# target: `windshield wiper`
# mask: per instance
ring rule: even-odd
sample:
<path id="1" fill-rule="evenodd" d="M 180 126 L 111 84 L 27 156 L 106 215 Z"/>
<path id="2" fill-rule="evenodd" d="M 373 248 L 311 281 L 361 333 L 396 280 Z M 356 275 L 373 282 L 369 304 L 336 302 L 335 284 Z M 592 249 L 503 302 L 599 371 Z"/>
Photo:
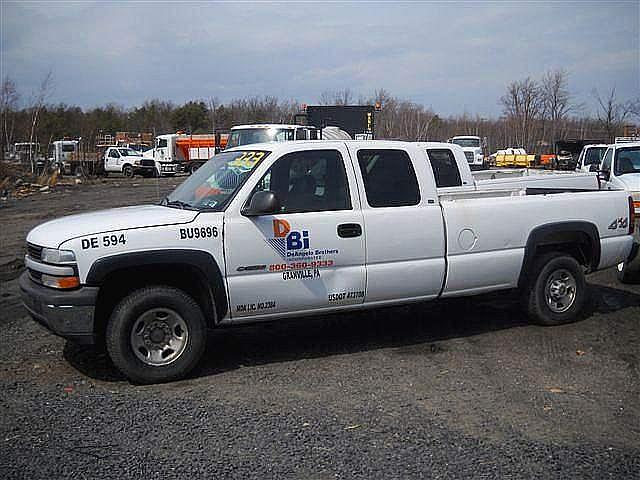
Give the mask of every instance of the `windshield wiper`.
<path id="1" fill-rule="evenodd" d="M 193 205 L 189 204 L 189 203 L 178 200 L 171 200 L 170 202 L 166 196 L 160 204 L 165 206 L 172 207 L 180 207 L 178 208 L 183 209 L 194 210 L 195 209 Z"/>

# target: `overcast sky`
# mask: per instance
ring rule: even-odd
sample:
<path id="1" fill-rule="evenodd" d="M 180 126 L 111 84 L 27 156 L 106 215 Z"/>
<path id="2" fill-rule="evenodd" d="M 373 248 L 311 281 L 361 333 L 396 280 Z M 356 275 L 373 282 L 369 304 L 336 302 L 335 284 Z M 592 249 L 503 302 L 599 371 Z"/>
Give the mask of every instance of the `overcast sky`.
<path id="1" fill-rule="evenodd" d="M 621 99 L 640 96 L 639 0 L 628 2 L 382 3 L 256 3 L 46 2 L 9 2 L 1 0 L 1 73 L 14 79 L 24 97 L 35 88 L 49 69 L 53 70 L 55 88 L 49 100 L 88 107 L 114 102 L 129 108 L 153 97 L 179 102 L 215 96 L 222 101 L 253 95 L 273 95 L 314 104 L 323 91 L 350 88 L 354 93 L 369 96 L 378 88 L 384 88 L 395 96 L 429 106 L 442 115 L 465 113 L 495 116 L 500 114 L 499 98 L 509 82 L 529 76 L 539 78 L 546 69 L 564 68 L 570 73 L 570 87 L 575 99 L 593 109 L 593 89 L 605 93 L 615 86 Z"/>

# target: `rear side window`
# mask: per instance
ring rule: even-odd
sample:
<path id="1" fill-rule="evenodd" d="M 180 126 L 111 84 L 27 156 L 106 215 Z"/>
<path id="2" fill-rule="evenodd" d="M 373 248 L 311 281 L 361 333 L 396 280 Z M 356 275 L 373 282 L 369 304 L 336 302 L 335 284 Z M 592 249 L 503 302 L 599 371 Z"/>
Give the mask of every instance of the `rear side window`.
<path id="1" fill-rule="evenodd" d="M 420 196 L 417 178 L 408 154 L 402 150 L 358 150 L 358 160 L 363 180 L 368 203 L 373 207 L 394 207 L 416 205 L 420 202 Z"/>
<path id="2" fill-rule="evenodd" d="M 427 152 L 434 175 L 437 187 L 450 187 L 461 186 L 462 183 L 458 167 L 453 152 L 448 149 L 428 149 Z"/>
<path id="3" fill-rule="evenodd" d="M 302 129 L 297 129 L 296 132 L 296 140 L 306 140 L 306 130 Z"/>

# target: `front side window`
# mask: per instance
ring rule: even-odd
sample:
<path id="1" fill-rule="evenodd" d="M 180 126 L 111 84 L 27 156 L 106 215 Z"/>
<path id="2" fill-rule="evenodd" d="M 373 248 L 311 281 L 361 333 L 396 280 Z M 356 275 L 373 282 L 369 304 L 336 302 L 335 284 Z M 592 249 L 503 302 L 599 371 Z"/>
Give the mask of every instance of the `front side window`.
<path id="1" fill-rule="evenodd" d="M 437 187 L 450 187 L 461 186 L 462 183 L 459 171 L 453 152 L 448 149 L 428 149 L 427 152 L 434 175 Z"/>
<path id="2" fill-rule="evenodd" d="M 260 181 L 253 191 L 270 190 L 276 194 L 281 204 L 281 213 L 299 213 L 317 211 L 350 210 L 351 206 L 348 184 L 343 159 L 339 152 L 334 150 L 313 150 L 290 153 L 277 160 Z"/>
<path id="3" fill-rule="evenodd" d="M 630 147 L 626 148 L 621 148 L 616 150 L 616 158 L 614 171 L 616 176 L 618 176 L 630 173 L 640 173 L 640 147 Z"/>
<path id="4" fill-rule="evenodd" d="M 157 148 L 164 148 L 168 146 L 168 142 L 167 139 L 162 138 L 157 140 Z"/>
<path id="5" fill-rule="evenodd" d="M 174 191 L 163 200 L 161 204 L 171 207 L 183 208 L 197 210 L 211 210 L 218 211 L 223 210 L 260 162 L 266 158 L 270 152 L 262 151 L 235 151 L 221 153 L 214 156 L 202 166 Z"/>
<path id="6" fill-rule="evenodd" d="M 420 194 L 416 175 L 410 158 L 404 150 L 358 150 L 358 161 L 363 180 L 368 203 L 373 207 L 394 207 L 416 205 L 420 202 Z"/>
<path id="7" fill-rule="evenodd" d="M 118 150 L 122 156 L 135 156 L 139 155 L 133 150 L 129 148 L 120 148 L 122 149 L 118 149 Z"/>

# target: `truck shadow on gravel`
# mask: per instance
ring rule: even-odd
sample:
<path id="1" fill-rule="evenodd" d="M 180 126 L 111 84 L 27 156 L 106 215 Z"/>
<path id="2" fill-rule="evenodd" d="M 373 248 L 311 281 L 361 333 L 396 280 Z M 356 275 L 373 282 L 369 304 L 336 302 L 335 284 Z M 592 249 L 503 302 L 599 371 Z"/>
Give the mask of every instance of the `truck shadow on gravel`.
<path id="1" fill-rule="evenodd" d="M 188 378 L 205 377 L 243 367 L 310 358 L 316 358 L 388 348 L 399 348 L 398 354 L 413 354 L 434 355 L 447 350 L 446 339 L 460 338 L 529 325 L 528 319 L 520 309 L 517 297 L 509 292 L 468 298 L 442 300 L 436 303 L 421 303 L 404 306 L 383 308 L 368 311 L 301 318 L 222 329 L 212 332 L 209 337 L 205 357 Z M 111 382 L 126 380 L 115 368 L 104 351 L 67 342 L 63 352 L 65 359 L 80 372 L 96 380 Z M 590 284 L 588 294 L 592 300 L 587 315 L 609 313 L 627 308 L 640 306 L 640 295 L 620 289 Z M 554 328 L 533 326 L 531 328 Z"/>

